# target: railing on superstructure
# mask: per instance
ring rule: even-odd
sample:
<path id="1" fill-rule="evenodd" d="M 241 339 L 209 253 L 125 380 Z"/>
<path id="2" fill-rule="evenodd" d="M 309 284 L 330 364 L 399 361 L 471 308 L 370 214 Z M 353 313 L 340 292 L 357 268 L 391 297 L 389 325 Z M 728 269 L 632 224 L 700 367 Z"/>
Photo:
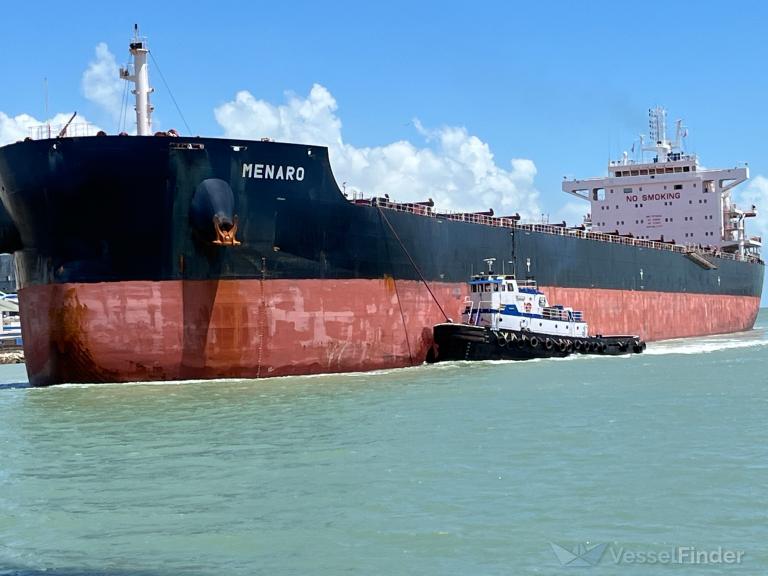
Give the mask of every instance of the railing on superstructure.
<path id="1" fill-rule="evenodd" d="M 372 198 L 356 198 L 350 201 L 354 204 L 376 206 L 395 211 L 409 213 L 427 217 L 480 224 L 489 226 L 536 232 L 603 242 L 675 252 L 685 254 L 694 251 L 703 255 L 722 259 L 755 263 L 763 263 L 762 259 L 752 254 L 746 254 L 743 258 L 737 253 L 724 252 L 714 247 L 699 247 L 695 245 L 678 244 L 649 240 L 643 240 L 620 235 L 597 232 L 591 232 L 577 228 L 570 228 L 562 225 L 540 224 L 521 224 L 513 217 L 499 217 L 473 213 L 443 212 L 437 212 L 431 208 L 417 203 L 399 203 L 391 200 L 376 197 Z"/>
<path id="2" fill-rule="evenodd" d="M 467 324 L 478 325 L 480 320 L 480 315 L 483 313 L 488 313 L 495 314 L 499 312 L 498 308 L 493 308 L 493 304 L 492 300 L 486 300 L 480 299 L 476 306 L 470 297 L 466 297 L 464 303 L 464 309 L 462 314 L 467 316 Z"/>
<path id="3" fill-rule="evenodd" d="M 66 126 L 66 131 L 62 137 L 76 137 L 95 136 L 97 133 L 97 128 L 89 123 L 72 123 L 67 126 L 65 124 L 57 125 L 40 125 L 28 127 L 29 137 L 35 140 L 51 139 L 59 137 L 59 135 L 64 128 Z"/>
<path id="4" fill-rule="evenodd" d="M 571 311 L 556 307 L 547 307 L 543 309 L 542 315 L 545 319 L 566 321 L 583 322 L 583 313 L 580 311 Z"/>

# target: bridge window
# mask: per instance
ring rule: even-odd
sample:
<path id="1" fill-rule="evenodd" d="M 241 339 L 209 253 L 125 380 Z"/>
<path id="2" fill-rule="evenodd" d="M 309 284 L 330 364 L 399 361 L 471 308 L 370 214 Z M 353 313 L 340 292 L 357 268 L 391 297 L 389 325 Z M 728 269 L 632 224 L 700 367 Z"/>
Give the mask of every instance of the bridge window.
<path id="1" fill-rule="evenodd" d="M 633 190 L 630 186 L 629 188 L 625 188 L 623 189 L 623 193 L 627 194 L 631 194 L 633 191 Z"/>
<path id="2" fill-rule="evenodd" d="M 675 184 L 674 186 L 674 190 L 681 190 L 683 189 L 683 185 L 681 184 Z"/>

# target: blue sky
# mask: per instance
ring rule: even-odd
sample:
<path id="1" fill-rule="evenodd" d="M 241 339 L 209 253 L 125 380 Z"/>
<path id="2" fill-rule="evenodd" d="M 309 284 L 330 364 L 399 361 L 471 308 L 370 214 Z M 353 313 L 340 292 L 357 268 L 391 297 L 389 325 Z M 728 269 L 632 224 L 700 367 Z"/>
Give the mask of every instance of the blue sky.
<path id="1" fill-rule="evenodd" d="M 764 139 L 768 118 L 764 31 L 768 10 L 762 3 L 622 2 L 482 2 L 476 3 L 426 2 L 156 2 L 108 3 L 80 2 L 6 3 L 0 45 L 3 85 L 0 112 L 12 118 L 22 113 L 44 119 L 43 78 L 48 78 L 50 115 L 75 111 L 111 132 L 117 129 L 114 111 L 84 94 L 82 79 L 99 43 L 105 42 L 119 65 L 127 61 L 126 43 L 137 21 L 194 134 L 233 135 L 242 125 L 266 135 L 344 139 L 334 170 L 364 190 L 378 185 L 355 171 L 355 162 L 377 163 L 383 175 L 410 157 L 419 165 L 404 179 L 391 179 L 390 190 L 411 187 L 410 194 L 428 196 L 432 187 L 445 190 L 444 201 L 462 207 L 461 187 L 474 190 L 467 201 L 481 208 L 491 201 L 513 212 L 517 203 L 559 217 L 577 214 L 559 187 L 563 176 L 589 177 L 605 174 L 608 156 L 618 157 L 647 126 L 647 108 L 661 103 L 670 110 L 670 124 L 681 116 L 690 130 L 689 147 L 707 167 L 726 167 L 748 160 L 753 178 L 749 199 L 768 199 L 768 156 Z M 151 70 L 158 126 L 184 128 L 155 68 Z M 477 171 L 494 170 L 499 195 L 477 181 Z M 269 131 L 269 121 L 290 114 L 301 126 Z M 329 104 L 330 113 L 307 119 L 304 109 Z M 768 219 L 760 218 L 751 231 L 768 235 Z M 239 91 L 247 91 L 252 99 L 234 106 Z M 214 111 L 228 112 L 229 124 Z M 326 92 L 311 92 L 316 83 Z M 394 196 L 409 199 L 406 191 Z"/>

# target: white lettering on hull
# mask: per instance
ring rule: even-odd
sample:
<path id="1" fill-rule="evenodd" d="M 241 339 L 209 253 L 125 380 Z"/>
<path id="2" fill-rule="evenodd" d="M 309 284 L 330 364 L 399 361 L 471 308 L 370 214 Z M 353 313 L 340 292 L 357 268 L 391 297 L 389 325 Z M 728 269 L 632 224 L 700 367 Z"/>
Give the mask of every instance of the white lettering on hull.
<path id="1" fill-rule="evenodd" d="M 246 178 L 275 180 L 298 181 L 303 181 L 305 174 L 305 169 L 301 167 L 268 164 L 248 163 L 243 163 L 242 168 L 241 177 Z"/>

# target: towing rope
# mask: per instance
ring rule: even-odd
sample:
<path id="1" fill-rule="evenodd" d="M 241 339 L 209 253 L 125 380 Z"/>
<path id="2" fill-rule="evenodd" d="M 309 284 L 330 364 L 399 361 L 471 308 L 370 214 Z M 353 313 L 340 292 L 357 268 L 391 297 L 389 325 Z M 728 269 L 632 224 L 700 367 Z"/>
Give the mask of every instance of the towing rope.
<path id="1" fill-rule="evenodd" d="M 400 312 L 401 318 L 403 325 L 406 342 L 408 350 L 410 364 L 413 365 L 413 356 L 411 348 L 410 341 L 408 334 L 408 329 L 403 310 L 402 303 L 400 298 L 396 280 L 393 275 L 393 283 Z"/>
<path id="2" fill-rule="evenodd" d="M 437 305 L 440 311 L 443 315 L 446 321 L 450 322 L 450 319 L 445 312 L 437 298 L 435 296 L 421 272 L 406 248 L 392 225 L 378 204 L 376 206 L 380 215 L 386 223 L 408 259 L 432 298 Z"/>

